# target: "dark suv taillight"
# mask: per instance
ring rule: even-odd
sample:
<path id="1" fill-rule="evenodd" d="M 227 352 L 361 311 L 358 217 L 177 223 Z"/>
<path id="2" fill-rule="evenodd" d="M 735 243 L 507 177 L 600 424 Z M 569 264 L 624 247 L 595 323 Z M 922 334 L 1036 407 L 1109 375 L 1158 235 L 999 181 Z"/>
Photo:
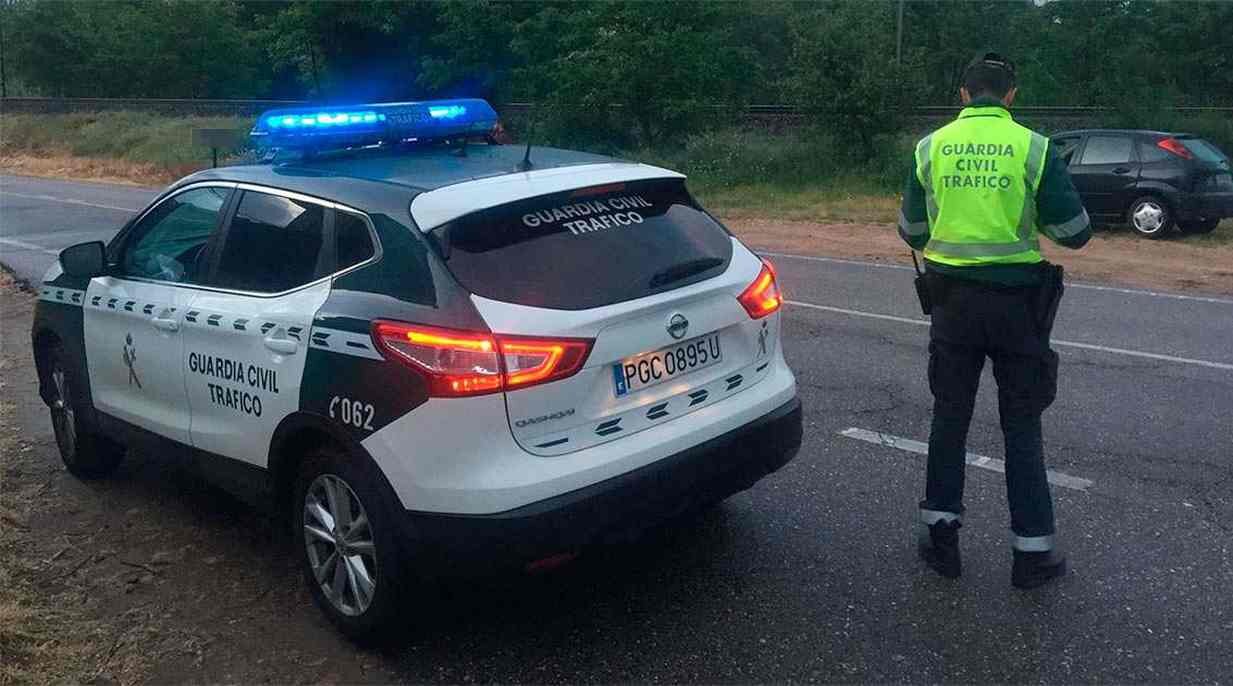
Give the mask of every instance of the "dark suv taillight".
<path id="1" fill-rule="evenodd" d="M 390 359 L 406 364 L 427 377 L 430 395 L 441 397 L 470 396 L 523 388 L 572 376 L 581 369 L 590 352 L 593 343 L 591 339 L 535 338 L 423 326 L 391 321 L 376 321 L 372 328 L 372 337 L 376 346 Z"/>
<path id="2" fill-rule="evenodd" d="M 1159 140 L 1157 143 L 1157 147 L 1184 159 L 1190 160 L 1193 159 L 1193 154 L 1183 143 L 1175 138 L 1170 137 Z"/>

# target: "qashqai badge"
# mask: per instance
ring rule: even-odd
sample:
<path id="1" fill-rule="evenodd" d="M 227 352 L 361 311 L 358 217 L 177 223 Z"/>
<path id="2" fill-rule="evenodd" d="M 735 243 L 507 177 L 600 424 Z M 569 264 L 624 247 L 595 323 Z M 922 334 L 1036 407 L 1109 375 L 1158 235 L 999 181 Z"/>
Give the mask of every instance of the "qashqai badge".
<path id="1" fill-rule="evenodd" d="M 675 339 L 681 339 L 686 335 L 689 326 L 689 322 L 684 315 L 677 313 L 671 317 L 667 325 L 667 332 Z"/>

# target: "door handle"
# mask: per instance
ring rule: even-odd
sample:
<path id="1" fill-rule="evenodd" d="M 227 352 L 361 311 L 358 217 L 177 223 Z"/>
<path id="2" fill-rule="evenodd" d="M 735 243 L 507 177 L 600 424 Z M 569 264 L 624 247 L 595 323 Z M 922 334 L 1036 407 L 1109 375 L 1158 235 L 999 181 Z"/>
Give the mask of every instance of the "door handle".
<path id="1" fill-rule="evenodd" d="M 179 327 L 179 323 L 177 319 L 157 316 L 151 318 L 151 322 L 154 327 L 163 331 L 174 332 L 178 331 Z"/>
<path id="2" fill-rule="evenodd" d="M 1125 174 L 1129 173 L 1132 169 L 1125 167 L 1116 167 L 1111 171 L 1115 174 Z"/>
<path id="3" fill-rule="evenodd" d="M 280 327 L 272 332 L 270 336 L 265 337 L 263 342 L 266 347 L 272 351 L 282 354 L 290 355 L 295 353 L 298 349 L 298 341 L 286 336 L 286 331 Z"/>

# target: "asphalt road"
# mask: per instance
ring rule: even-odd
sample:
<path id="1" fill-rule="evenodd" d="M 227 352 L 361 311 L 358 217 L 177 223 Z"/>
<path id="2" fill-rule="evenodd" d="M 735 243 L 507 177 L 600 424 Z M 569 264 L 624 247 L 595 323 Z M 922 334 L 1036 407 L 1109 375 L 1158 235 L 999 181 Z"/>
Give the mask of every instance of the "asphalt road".
<path id="1" fill-rule="evenodd" d="M 459 615 L 434 638 L 386 656 L 389 669 L 411 681 L 878 681 L 1213 682 L 1233 676 L 1233 359 L 1233 300 L 1082 286 L 1070 287 L 1054 334 L 1063 365 L 1058 400 L 1045 416 L 1047 456 L 1061 486 L 1054 488 L 1061 537 L 1074 572 L 1053 587 L 1023 593 L 1010 587 L 1006 505 L 1002 476 L 987 467 L 969 467 L 963 579 L 953 583 L 934 577 L 916 561 L 909 528 L 922 487 L 924 458 L 886 436 L 927 441 L 931 401 L 924 372 L 927 334 L 914 301 L 910 270 L 824 259 L 775 256 L 789 300 L 783 341 L 807 411 L 805 445 L 795 462 L 715 512 L 555 577 L 553 588 L 460 600 Z M 36 279 L 61 247 L 84 240 L 106 238 L 154 193 L 149 190 L 2 176 L 0 180 L 0 260 L 22 277 Z M 992 376 L 986 371 L 968 450 L 993 459 L 1002 456 Z M 851 428 L 880 433 L 875 444 L 840 434 Z"/>

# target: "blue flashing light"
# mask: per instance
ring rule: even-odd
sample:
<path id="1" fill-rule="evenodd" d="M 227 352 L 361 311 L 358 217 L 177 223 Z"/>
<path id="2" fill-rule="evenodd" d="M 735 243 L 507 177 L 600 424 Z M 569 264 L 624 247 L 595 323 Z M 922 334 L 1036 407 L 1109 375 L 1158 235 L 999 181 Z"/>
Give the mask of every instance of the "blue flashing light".
<path id="1" fill-rule="evenodd" d="M 250 135 L 259 146 L 287 149 L 304 148 L 316 150 L 365 146 L 413 140 L 426 140 L 487 133 L 497 122 L 497 115 L 489 103 L 476 99 L 460 99 L 423 102 L 386 103 L 334 108 L 295 108 L 274 110 L 259 116 Z"/>
<path id="2" fill-rule="evenodd" d="M 459 105 L 449 105 L 451 106 L 428 107 L 430 116 L 436 119 L 454 119 L 465 114 L 466 110 L 465 106 Z"/>

